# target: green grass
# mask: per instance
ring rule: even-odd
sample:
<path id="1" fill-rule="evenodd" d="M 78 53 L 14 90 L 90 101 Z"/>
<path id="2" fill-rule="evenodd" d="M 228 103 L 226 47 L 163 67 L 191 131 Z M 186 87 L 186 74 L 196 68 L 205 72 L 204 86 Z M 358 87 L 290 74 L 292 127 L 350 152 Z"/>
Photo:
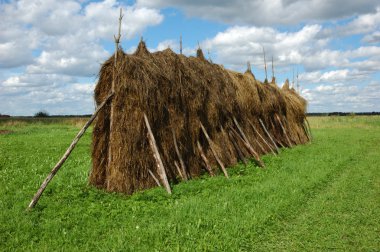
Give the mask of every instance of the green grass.
<path id="1" fill-rule="evenodd" d="M 0 120 L 0 130 L 13 130 L 12 134 L 0 135 L 0 251 L 200 251 L 305 251 L 323 251 L 327 250 L 350 251 L 380 251 L 380 117 L 326 117 L 309 119 L 313 129 L 314 141 L 310 144 L 284 150 L 276 157 L 269 155 L 263 157 L 267 169 L 260 169 L 251 164 L 247 166 L 239 165 L 229 169 L 231 177 L 228 181 L 222 176 L 211 178 L 207 176 L 173 186 L 173 195 L 169 196 L 161 187 L 128 196 L 107 193 L 88 186 L 87 177 L 90 167 L 90 133 L 86 134 L 65 164 L 48 187 L 34 210 L 30 212 L 24 211 L 35 191 L 68 146 L 78 130 L 75 123 L 42 122 L 34 123 L 20 123 Z"/>

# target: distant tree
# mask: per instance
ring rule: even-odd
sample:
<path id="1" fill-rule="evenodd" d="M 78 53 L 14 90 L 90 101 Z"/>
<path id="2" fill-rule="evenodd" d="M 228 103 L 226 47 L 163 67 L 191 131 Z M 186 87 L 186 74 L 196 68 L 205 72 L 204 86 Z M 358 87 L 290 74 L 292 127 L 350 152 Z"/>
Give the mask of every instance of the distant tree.
<path id="1" fill-rule="evenodd" d="M 42 110 L 38 112 L 33 116 L 36 117 L 49 117 L 49 113 L 46 111 Z"/>

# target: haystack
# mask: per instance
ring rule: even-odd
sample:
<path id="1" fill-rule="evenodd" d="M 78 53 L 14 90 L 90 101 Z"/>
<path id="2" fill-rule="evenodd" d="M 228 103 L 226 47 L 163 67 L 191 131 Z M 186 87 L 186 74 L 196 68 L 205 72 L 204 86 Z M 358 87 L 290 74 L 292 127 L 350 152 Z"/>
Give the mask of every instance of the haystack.
<path id="1" fill-rule="evenodd" d="M 306 143 L 308 139 L 305 123 L 306 101 L 295 92 L 285 86 L 282 90 L 272 83 L 264 84 L 257 80 L 249 70 L 243 74 L 228 70 L 219 65 L 211 63 L 204 58 L 202 51 L 198 48 L 197 57 L 188 57 L 175 53 L 169 49 L 160 52 L 150 53 L 147 49 L 145 43 L 141 41 L 135 53 L 128 55 L 119 49 L 116 66 L 113 56 L 103 64 L 95 90 L 95 99 L 97 104 L 101 104 L 111 91 L 111 82 L 115 82 L 115 93 L 111 103 L 114 108 L 112 132 L 110 129 L 110 104 L 100 111 L 94 126 L 93 133 L 92 168 L 89 179 L 91 184 L 106 190 L 130 194 L 136 191 L 157 186 L 154 177 L 161 179 L 147 136 L 147 128 L 144 122 L 144 113 L 147 117 L 169 182 L 174 183 L 186 179 L 195 178 L 206 172 L 212 175 L 222 172 L 229 173 L 220 169 L 251 158 L 262 166 L 260 156 L 269 152 L 275 153 L 277 147 L 282 146 L 286 147 Z"/>

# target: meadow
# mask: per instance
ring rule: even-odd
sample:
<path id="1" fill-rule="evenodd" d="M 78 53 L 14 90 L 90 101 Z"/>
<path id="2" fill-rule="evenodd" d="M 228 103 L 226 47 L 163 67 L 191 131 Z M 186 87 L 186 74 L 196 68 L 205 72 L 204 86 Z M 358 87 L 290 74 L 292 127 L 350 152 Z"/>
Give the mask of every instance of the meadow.
<path id="1" fill-rule="evenodd" d="M 313 135 L 313 143 L 282 150 L 279 156 L 267 155 L 262 158 L 267 168 L 259 168 L 250 162 L 247 166 L 240 164 L 229 168 L 230 180 L 220 175 L 212 178 L 208 176 L 174 185 L 172 195 L 168 195 L 163 188 L 155 188 L 129 196 L 101 191 L 88 185 L 87 179 L 91 164 L 91 130 L 85 134 L 68 160 L 50 184 L 33 211 L 25 210 L 31 199 L 43 180 L 64 152 L 83 123 L 85 119 L 0 120 L 0 247 L 0 251 L 269 251 L 323 251 L 327 250 L 350 251 L 379 251 L 380 244 L 380 116 L 348 116 L 344 117 L 309 117 Z"/>

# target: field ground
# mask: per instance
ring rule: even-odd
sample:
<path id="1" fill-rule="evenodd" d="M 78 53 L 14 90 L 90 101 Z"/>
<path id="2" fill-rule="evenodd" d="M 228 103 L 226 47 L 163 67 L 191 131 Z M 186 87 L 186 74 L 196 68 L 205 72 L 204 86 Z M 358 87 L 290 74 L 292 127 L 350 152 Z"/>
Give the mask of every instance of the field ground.
<path id="1" fill-rule="evenodd" d="M 90 156 L 90 133 L 86 133 L 71 156 L 48 187 L 35 209 L 27 213 L 25 209 L 40 184 L 68 146 L 83 122 L 72 119 L 37 121 L 22 121 L 6 120 L 0 121 L 0 128 L 3 132 L 0 136 L 0 251 L 197 251 L 201 250 L 220 251 L 323 251 L 327 250 L 350 251 L 380 251 L 380 117 L 326 117 L 310 118 L 314 138 L 313 143 L 289 149 L 284 149 L 278 157 L 268 155 L 263 157 L 267 169 L 260 169 L 251 164 L 247 166 L 238 165 L 228 170 L 232 177 L 228 180 L 221 176 L 211 178 L 207 176 L 173 186 L 173 196 L 168 196 L 163 189 L 157 188 L 128 196 L 106 193 L 88 186 L 87 178 L 91 163 Z"/>

